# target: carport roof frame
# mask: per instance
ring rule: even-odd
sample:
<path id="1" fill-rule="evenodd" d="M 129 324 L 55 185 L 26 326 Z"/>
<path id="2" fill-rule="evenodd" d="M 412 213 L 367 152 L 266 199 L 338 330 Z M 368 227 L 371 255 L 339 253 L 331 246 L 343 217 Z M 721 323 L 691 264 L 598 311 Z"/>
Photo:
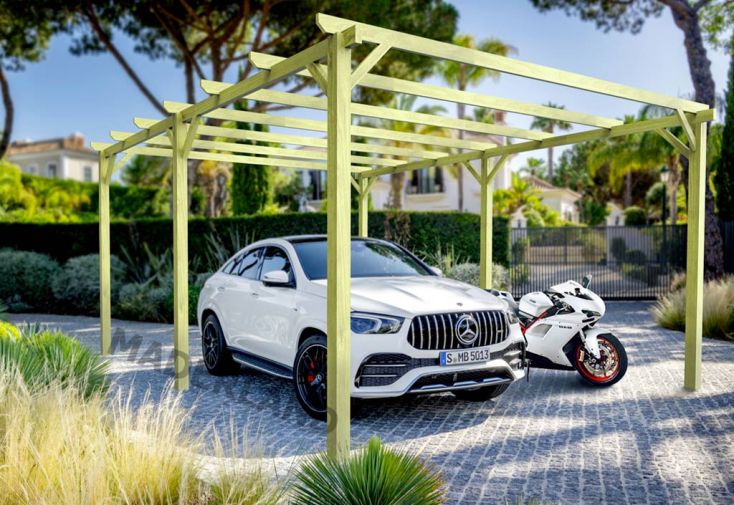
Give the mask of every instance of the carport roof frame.
<path id="1" fill-rule="evenodd" d="M 714 111 L 708 105 L 573 73 L 318 13 L 316 20 L 326 39 L 288 58 L 252 53 L 249 60 L 261 71 L 234 84 L 203 80 L 200 87 L 211 96 L 194 104 L 163 102 L 169 115 L 160 120 L 135 118 L 136 132 L 111 131 L 112 143 L 92 142 L 100 157 L 100 300 L 102 353 L 110 353 L 110 289 L 109 184 L 113 173 L 135 154 L 166 157 L 172 159 L 174 235 L 174 307 L 175 385 L 179 390 L 188 388 L 188 340 L 187 159 L 193 159 L 327 171 L 330 189 L 328 215 L 328 334 L 330 382 L 329 399 L 330 428 L 327 446 L 331 454 L 343 455 L 349 444 L 349 359 L 349 287 L 350 183 L 359 192 L 359 235 L 367 236 L 367 195 L 376 177 L 435 166 L 462 165 L 478 180 L 481 188 L 481 220 L 480 247 L 482 288 L 491 286 L 492 179 L 510 154 L 655 130 L 681 154 L 689 159 L 689 229 L 688 238 L 685 388 L 695 390 L 700 384 L 703 265 L 703 229 L 707 122 L 714 119 Z M 372 69 L 388 51 L 403 51 L 623 99 L 670 109 L 670 115 L 626 124 L 617 119 L 373 74 Z M 589 128 L 580 132 L 563 135 L 352 102 L 352 90 L 356 86 L 558 120 Z M 353 115 L 385 121 L 402 121 L 506 138 L 520 141 L 496 144 L 490 141 L 402 132 L 373 126 L 352 125 Z M 327 121 L 228 109 L 228 105 L 242 99 L 327 111 Z M 240 121 L 326 134 L 326 138 L 310 135 L 247 131 L 204 124 L 207 118 L 228 121 Z M 275 91 L 269 88 L 295 75 L 313 79 L 327 98 Z M 374 46 L 366 57 L 353 67 L 351 48 L 362 44 Z M 688 141 L 681 141 L 668 129 L 681 126 Z M 314 148 L 318 150 L 274 148 L 271 143 Z M 238 139 L 262 143 L 238 144 Z M 479 170 L 470 162 L 480 160 Z"/>

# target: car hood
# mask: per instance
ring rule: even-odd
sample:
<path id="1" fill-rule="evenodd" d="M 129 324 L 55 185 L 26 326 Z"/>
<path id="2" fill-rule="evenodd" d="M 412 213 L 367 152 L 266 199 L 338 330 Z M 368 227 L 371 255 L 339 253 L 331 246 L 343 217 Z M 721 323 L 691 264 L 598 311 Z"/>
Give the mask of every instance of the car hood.
<path id="1" fill-rule="evenodd" d="M 471 285 L 450 279 L 433 276 L 413 276 L 409 277 L 385 277 L 353 278 L 351 286 L 351 306 L 353 311 L 359 311 L 406 316 L 425 314 L 464 311 L 505 309 L 507 304 L 488 292 Z M 326 280 L 312 281 L 315 294 L 326 296 Z"/>

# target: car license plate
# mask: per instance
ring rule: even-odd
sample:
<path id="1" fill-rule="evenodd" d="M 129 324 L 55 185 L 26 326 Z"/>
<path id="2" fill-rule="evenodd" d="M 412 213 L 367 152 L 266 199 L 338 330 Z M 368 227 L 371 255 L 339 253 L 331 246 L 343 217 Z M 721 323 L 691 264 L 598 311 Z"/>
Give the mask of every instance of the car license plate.
<path id="1" fill-rule="evenodd" d="M 460 365 L 464 364 L 489 361 L 491 356 L 489 347 L 483 347 L 483 348 L 449 351 L 444 351 L 440 352 L 440 365 L 445 366 Z"/>

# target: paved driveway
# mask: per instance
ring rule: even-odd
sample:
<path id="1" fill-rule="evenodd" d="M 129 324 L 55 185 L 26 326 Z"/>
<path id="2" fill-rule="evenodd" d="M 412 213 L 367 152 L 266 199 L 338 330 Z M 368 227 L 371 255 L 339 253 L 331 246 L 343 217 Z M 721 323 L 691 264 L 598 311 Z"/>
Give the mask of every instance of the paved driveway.
<path id="1" fill-rule="evenodd" d="M 367 403 L 352 423 L 353 445 L 363 444 L 373 434 L 390 444 L 417 453 L 442 470 L 447 482 L 450 503 L 475 504 L 504 503 L 505 497 L 535 497 L 559 503 L 734 503 L 734 344 L 704 339 L 703 387 L 696 393 L 682 391 L 684 335 L 658 329 L 650 318 L 648 303 L 610 303 L 604 323 L 615 330 L 628 348 L 630 363 L 627 377 L 611 389 L 594 390 L 584 386 L 569 372 L 533 370 L 530 382 L 517 383 L 495 401 L 482 404 L 461 402 L 446 394 Z M 190 420 L 192 429 L 201 430 L 211 421 L 227 431 L 231 420 L 261 444 L 267 456 L 283 462 L 325 447 L 325 426 L 307 417 L 300 409 L 288 382 L 251 371 L 223 378 L 209 376 L 202 366 L 198 331 L 191 329 L 192 368 L 190 389 L 184 396 L 185 404 L 194 406 Z M 172 325 L 112 321 L 115 344 L 113 373 L 118 387 L 132 389 L 140 399 L 148 388 L 154 397 L 162 392 L 170 376 Z M 11 320 L 38 322 L 72 333 L 85 343 L 98 349 L 99 326 L 96 318 L 38 315 L 15 315 Z"/>

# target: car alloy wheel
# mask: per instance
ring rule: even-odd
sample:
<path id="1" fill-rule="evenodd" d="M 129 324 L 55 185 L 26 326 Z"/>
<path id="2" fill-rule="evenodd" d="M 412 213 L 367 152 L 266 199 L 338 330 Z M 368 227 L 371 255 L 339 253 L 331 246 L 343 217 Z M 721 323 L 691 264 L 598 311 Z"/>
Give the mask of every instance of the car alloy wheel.
<path id="1" fill-rule="evenodd" d="M 325 338 L 317 335 L 306 340 L 299 350 L 296 361 L 295 372 L 295 384 L 297 397 L 303 408 L 310 416 L 320 420 L 326 420 L 327 402 L 327 367 Z"/>

